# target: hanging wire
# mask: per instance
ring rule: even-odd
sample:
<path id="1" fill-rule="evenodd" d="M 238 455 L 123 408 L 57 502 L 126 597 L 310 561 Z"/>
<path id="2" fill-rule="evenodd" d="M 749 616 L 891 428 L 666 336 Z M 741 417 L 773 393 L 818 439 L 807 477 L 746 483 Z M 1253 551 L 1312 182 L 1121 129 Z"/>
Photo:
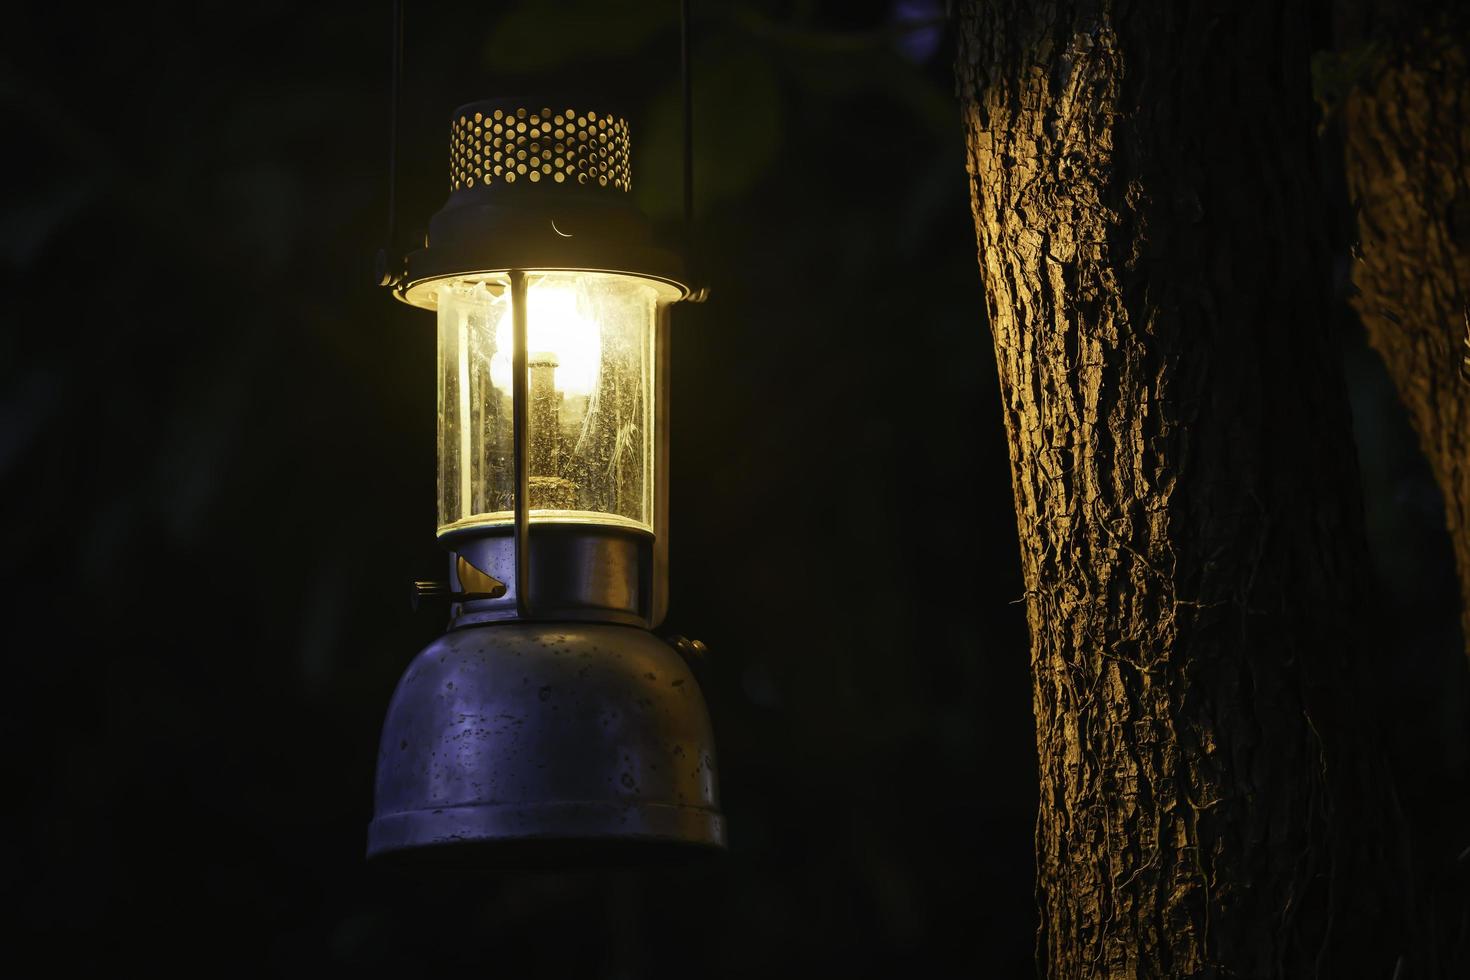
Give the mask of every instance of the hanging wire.
<path id="1" fill-rule="evenodd" d="M 684 231 L 687 248 L 692 238 L 693 210 L 693 163 L 692 76 L 690 62 L 689 15 L 689 0 L 680 0 L 680 60 L 683 124 L 683 206 L 685 226 Z"/>
<path id="2" fill-rule="evenodd" d="M 683 164 L 684 258 L 693 290 L 688 300 L 701 303 L 707 296 L 707 288 L 703 285 L 694 242 L 694 162 L 690 0 L 680 0 L 680 64 L 683 113 Z"/>
<path id="3" fill-rule="evenodd" d="M 402 0 L 394 0 L 392 7 L 392 41 L 390 81 L 387 221 L 383 244 L 377 254 L 374 273 L 377 284 L 383 286 L 394 286 L 398 279 L 398 264 L 395 246 L 397 239 L 397 166 L 403 53 L 404 15 Z"/>

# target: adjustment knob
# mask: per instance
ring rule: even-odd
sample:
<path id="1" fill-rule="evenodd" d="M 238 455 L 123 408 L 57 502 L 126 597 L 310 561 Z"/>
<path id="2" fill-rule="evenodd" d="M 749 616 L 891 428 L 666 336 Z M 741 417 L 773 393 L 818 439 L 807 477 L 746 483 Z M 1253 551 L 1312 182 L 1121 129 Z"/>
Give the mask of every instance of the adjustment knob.
<path id="1" fill-rule="evenodd" d="M 451 596 L 447 582 L 428 580 L 417 580 L 412 583 L 412 587 L 410 600 L 412 609 L 416 612 L 426 603 L 437 602 L 446 600 Z"/>

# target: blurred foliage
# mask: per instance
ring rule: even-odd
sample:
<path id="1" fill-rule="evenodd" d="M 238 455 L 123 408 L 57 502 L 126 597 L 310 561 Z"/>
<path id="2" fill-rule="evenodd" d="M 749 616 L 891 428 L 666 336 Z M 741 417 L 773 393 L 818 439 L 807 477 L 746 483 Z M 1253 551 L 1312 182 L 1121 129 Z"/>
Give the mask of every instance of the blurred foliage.
<path id="1" fill-rule="evenodd" d="M 694 164 L 697 212 L 739 198 L 779 164 L 784 135 L 786 104 L 777 67 L 751 47 L 724 46 L 697 62 Z M 652 217 L 669 220 L 681 213 L 682 161 L 682 100 L 676 84 L 657 90 L 648 105 L 646 123 L 634 135 L 637 157 L 634 186 L 635 200 Z"/>
<path id="2" fill-rule="evenodd" d="M 378 730 L 389 693 L 410 656 L 443 626 L 408 612 L 404 583 L 441 570 L 433 540 L 433 328 L 365 282 L 384 225 L 388 9 L 268 2 L 219 13 L 191 7 L 104 10 L 63 30 L 58 10 L 18 11 L 0 64 L 0 94 L 22 172 L 3 203 L 8 312 L 0 353 L 5 570 L 12 587 L 6 646 L 20 655 L 21 706 L 3 722 L 21 752 L 23 933 L 71 967 L 230 959 L 244 971 L 498 968 L 550 976 L 735 975 L 806 962 L 857 976 L 985 963 L 1023 971 L 1030 960 L 1031 727 L 1008 479 L 981 310 L 960 143 L 944 48 L 905 58 L 888 4 L 696 4 L 696 156 L 700 243 L 715 299 L 676 314 L 672 629 L 706 640 L 714 652 L 703 685 L 715 719 L 733 848 L 722 862 L 679 871 L 521 875 L 433 887 L 381 878 L 361 863 Z M 475 9 L 444 3 L 409 4 L 399 193 L 405 228 L 420 227 L 444 199 L 445 120 L 454 104 L 502 92 L 586 92 L 627 105 L 633 118 L 635 193 L 671 236 L 679 231 L 681 191 L 676 4 L 537 3 Z M 953 502 L 943 533 L 914 520 L 914 480 Z M 951 354 L 903 368 L 904 350 Z"/>
<path id="3" fill-rule="evenodd" d="M 1388 48 L 1382 41 L 1373 40 L 1358 45 L 1314 52 L 1311 62 L 1311 74 L 1314 96 L 1321 108 L 1324 118 L 1331 118 L 1354 89 L 1371 84 L 1387 64 Z"/>
<path id="4" fill-rule="evenodd" d="M 499 72 L 551 72 L 569 65 L 598 60 L 638 58 L 652 39 L 669 31 L 671 19 L 678 17 L 675 3 L 650 3 L 645 0 L 566 0 L 551 15 L 544 3 L 522 1 L 502 5 L 506 10 L 489 22 L 483 60 L 488 69 Z"/>

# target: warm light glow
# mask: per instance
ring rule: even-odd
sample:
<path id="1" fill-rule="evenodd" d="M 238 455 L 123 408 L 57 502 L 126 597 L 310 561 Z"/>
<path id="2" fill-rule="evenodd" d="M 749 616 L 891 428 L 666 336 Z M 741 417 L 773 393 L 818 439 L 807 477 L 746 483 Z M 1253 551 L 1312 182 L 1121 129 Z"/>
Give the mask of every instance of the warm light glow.
<path id="1" fill-rule="evenodd" d="M 617 274 L 563 270 L 527 272 L 526 468 L 531 519 L 541 521 L 612 524 L 649 531 L 655 526 L 655 334 L 660 303 L 677 299 L 677 291 L 656 282 Z M 481 273 L 424 284 L 415 301 L 438 308 L 439 525 L 441 533 L 467 527 L 508 525 L 512 520 L 516 493 L 513 372 L 513 317 L 508 274 Z"/>
<path id="2" fill-rule="evenodd" d="M 582 315 L 578 308 L 577 290 L 568 284 L 540 282 L 528 285 L 527 313 L 528 357 L 549 353 L 556 357 L 555 387 L 566 396 L 589 396 L 597 385 L 602 355 L 601 329 L 595 320 Z M 490 366 L 492 383 L 503 392 L 511 391 L 513 336 L 513 318 L 507 303 L 495 330 L 495 351 Z"/>

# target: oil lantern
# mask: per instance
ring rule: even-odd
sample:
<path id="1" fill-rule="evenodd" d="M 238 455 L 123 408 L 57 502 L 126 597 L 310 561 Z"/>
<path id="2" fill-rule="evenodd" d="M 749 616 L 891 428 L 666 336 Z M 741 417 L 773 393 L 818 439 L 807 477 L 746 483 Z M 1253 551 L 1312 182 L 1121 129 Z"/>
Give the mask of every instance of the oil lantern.
<path id="1" fill-rule="evenodd" d="M 461 105 L 450 121 L 450 198 L 432 218 L 424 246 L 406 256 L 388 279 L 395 296 L 437 318 L 438 540 L 448 553 L 449 628 L 411 661 L 391 700 L 381 737 L 368 856 L 449 862 L 616 850 L 681 853 L 724 846 L 712 734 L 705 702 L 684 657 L 656 634 L 667 607 L 669 358 L 670 308 L 690 295 L 680 256 L 655 246 L 649 222 L 630 202 L 632 147 L 626 116 L 596 101 L 500 99 Z"/>

